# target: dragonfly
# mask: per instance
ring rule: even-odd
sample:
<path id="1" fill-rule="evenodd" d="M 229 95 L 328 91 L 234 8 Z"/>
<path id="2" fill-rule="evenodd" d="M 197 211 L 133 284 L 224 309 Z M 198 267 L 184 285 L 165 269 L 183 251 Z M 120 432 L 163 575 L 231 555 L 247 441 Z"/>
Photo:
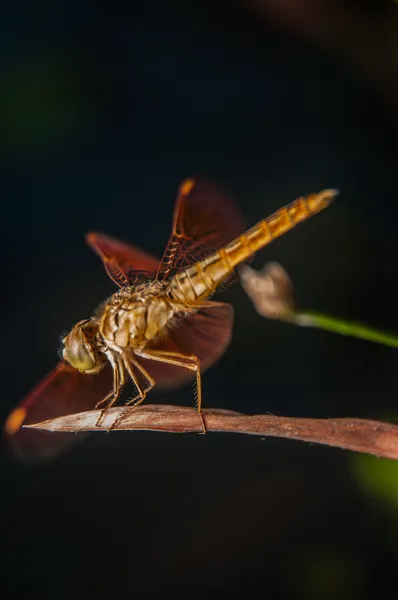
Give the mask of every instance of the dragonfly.
<path id="1" fill-rule="evenodd" d="M 135 393 L 126 403 L 126 409 L 133 409 L 143 402 L 155 384 L 161 389 L 175 389 L 193 378 L 196 384 L 196 408 L 203 427 L 201 374 L 221 357 L 230 343 L 234 316 L 231 304 L 212 300 L 214 293 L 239 279 L 238 267 L 251 259 L 255 253 L 300 223 L 329 206 L 337 191 L 330 189 L 300 197 L 246 231 L 240 212 L 234 202 L 214 184 L 202 179 L 186 179 L 179 188 L 172 224 L 172 233 L 161 260 L 134 246 L 98 232 L 89 232 L 85 238 L 89 245 L 100 257 L 107 273 L 119 289 L 97 308 L 91 317 L 78 322 L 62 340 L 62 360 L 22 401 L 11 413 L 5 423 L 5 432 L 18 455 L 30 459 L 51 457 L 74 443 L 79 437 L 64 433 L 54 433 L 25 429 L 23 425 L 67 414 L 102 408 L 102 413 L 117 403 L 127 382 L 133 382 Z"/>

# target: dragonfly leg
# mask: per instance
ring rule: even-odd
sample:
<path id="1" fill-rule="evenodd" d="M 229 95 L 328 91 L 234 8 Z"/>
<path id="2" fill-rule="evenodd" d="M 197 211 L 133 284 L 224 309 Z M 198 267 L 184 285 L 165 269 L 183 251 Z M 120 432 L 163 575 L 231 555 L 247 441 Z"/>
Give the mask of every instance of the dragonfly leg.
<path id="1" fill-rule="evenodd" d="M 144 400 L 148 391 L 154 387 L 155 381 L 139 362 L 130 357 L 123 355 L 122 358 L 124 366 L 136 387 L 138 391 L 138 394 L 128 401 L 126 403 L 127 408 L 117 417 L 108 430 L 109 433 L 113 429 L 114 429 L 119 420 L 125 416 L 129 411 L 134 409 L 141 404 Z M 139 381 L 134 371 L 133 367 L 135 367 L 144 377 L 147 381 L 148 385 L 144 388 Z"/>
<path id="2" fill-rule="evenodd" d="M 206 432 L 206 428 L 202 412 L 201 376 L 199 359 L 194 355 L 186 355 L 175 352 L 164 351 L 151 348 L 140 352 L 140 356 L 147 359 L 161 362 L 185 368 L 195 372 L 196 378 L 196 390 L 197 394 L 196 399 L 196 406 L 199 417 L 201 421 L 202 431 L 205 435 Z"/>
<path id="3" fill-rule="evenodd" d="M 125 384 L 125 378 L 123 366 L 120 362 L 119 358 L 115 359 L 111 353 L 107 353 L 107 357 L 111 364 L 113 369 L 113 391 L 111 392 L 104 398 L 96 404 L 95 408 L 99 408 L 101 405 L 105 405 L 101 412 L 99 418 L 97 419 L 96 426 L 99 426 L 105 412 L 115 404 L 119 398 L 122 390 Z"/>

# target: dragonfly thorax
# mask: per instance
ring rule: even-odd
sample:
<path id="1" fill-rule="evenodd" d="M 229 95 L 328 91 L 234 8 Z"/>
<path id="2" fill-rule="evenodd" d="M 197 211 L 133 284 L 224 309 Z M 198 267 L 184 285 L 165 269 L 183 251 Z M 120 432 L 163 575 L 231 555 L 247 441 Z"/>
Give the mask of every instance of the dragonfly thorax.
<path id="1" fill-rule="evenodd" d="M 123 287 L 111 297 L 105 306 L 100 322 L 100 333 L 107 347 L 114 351 L 121 352 L 128 348 L 138 351 L 143 349 L 161 335 L 165 333 L 170 325 L 176 312 L 172 302 L 167 293 L 169 285 L 164 282 L 150 281 L 140 285 Z"/>

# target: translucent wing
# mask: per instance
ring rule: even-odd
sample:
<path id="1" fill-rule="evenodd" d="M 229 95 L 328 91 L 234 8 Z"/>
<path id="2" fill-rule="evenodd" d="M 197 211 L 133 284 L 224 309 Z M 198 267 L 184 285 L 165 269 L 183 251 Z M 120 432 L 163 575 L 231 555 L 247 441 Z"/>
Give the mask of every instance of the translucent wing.
<path id="1" fill-rule="evenodd" d="M 159 260 L 151 255 L 139 249 L 134 246 L 123 242 L 99 232 L 89 232 L 86 237 L 87 242 L 90 246 L 101 258 L 108 274 L 115 283 L 120 287 L 128 285 L 132 285 L 142 278 L 149 278 L 155 275 L 159 265 Z"/>
<path id="2" fill-rule="evenodd" d="M 49 458 L 60 453 L 71 445 L 84 438 L 85 434 L 73 435 L 66 433 L 54 433 L 20 428 L 24 424 L 35 423 L 58 416 L 79 412 L 92 409 L 112 388 L 112 369 L 107 365 L 99 374 L 93 375 L 83 374 L 61 361 L 20 403 L 7 418 L 4 429 L 7 440 L 18 458 L 25 460 L 36 460 Z"/>
<path id="3" fill-rule="evenodd" d="M 155 347 L 167 351 L 178 352 L 186 355 L 193 354 L 199 357 L 202 373 L 219 359 L 227 348 L 231 339 L 234 316 L 233 308 L 230 304 L 217 302 L 207 302 L 199 312 L 184 319 L 180 325 L 170 331 L 168 337 L 158 343 Z M 162 363 L 140 358 L 140 362 L 156 380 L 156 385 L 163 389 L 170 389 L 175 388 L 192 379 L 194 375 L 186 369 Z"/>
<path id="4" fill-rule="evenodd" d="M 202 259 L 215 250 L 220 248 L 242 233 L 245 229 L 245 225 L 240 213 L 234 202 L 213 184 L 203 180 L 188 179 L 180 186 L 174 213 L 172 233 L 158 270 L 158 279 L 164 279 L 178 271 Z"/>

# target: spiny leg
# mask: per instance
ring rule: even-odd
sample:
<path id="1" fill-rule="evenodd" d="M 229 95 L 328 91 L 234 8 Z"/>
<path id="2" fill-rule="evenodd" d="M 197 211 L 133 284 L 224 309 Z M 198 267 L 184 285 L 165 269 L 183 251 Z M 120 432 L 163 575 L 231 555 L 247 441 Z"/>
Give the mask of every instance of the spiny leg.
<path id="1" fill-rule="evenodd" d="M 120 358 L 118 356 L 116 360 L 111 352 L 107 352 L 106 355 L 113 368 L 113 391 L 109 393 L 106 397 L 96 404 L 95 408 L 97 408 L 103 404 L 105 404 L 105 406 L 101 411 L 99 418 L 97 419 L 96 426 L 99 426 L 105 412 L 115 404 L 120 396 L 122 390 L 125 384 L 125 379 L 123 366 L 120 362 Z"/>
<path id="2" fill-rule="evenodd" d="M 134 409 L 141 404 L 144 400 L 148 391 L 154 387 L 155 381 L 138 361 L 134 360 L 131 356 L 128 357 L 123 354 L 122 358 L 124 366 L 136 387 L 138 391 L 138 394 L 128 401 L 126 402 L 127 408 L 117 417 L 108 430 L 108 432 L 115 428 L 116 424 L 130 411 Z M 142 373 L 149 384 L 145 389 L 141 385 L 136 375 L 133 370 L 132 365 Z"/>
<path id="3" fill-rule="evenodd" d="M 186 368 L 196 373 L 196 384 L 197 396 L 196 401 L 198 414 L 201 421 L 202 428 L 202 432 L 206 434 L 206 428 L 201 408 L 202 406 L 201 383 L 200 363 L 196 355 L 186 355 L 176 352 L 163 351 L 161 350 L 151 348 L 140 352 L 139 355 L 148 359 Z"/>
<path id="4" fill-rule="evenodd" d="M 120 364 L 119 359 L 115 360 L 112 354 L 110 352 L 106 354 L 108 359 L 112 366 L 113 370 L 113 390 L 106 396 L 99 401 L 95 406 L 96 409 L 100 407 L 101 405 L 106 404 L 106 408 L 108 408 L 114 404 L 116 400 L 113 400 L 120 392 L 125 383 L 124 372 L 122 367 Z M 108 402 L 112 399 L 111 403 Z"/>

